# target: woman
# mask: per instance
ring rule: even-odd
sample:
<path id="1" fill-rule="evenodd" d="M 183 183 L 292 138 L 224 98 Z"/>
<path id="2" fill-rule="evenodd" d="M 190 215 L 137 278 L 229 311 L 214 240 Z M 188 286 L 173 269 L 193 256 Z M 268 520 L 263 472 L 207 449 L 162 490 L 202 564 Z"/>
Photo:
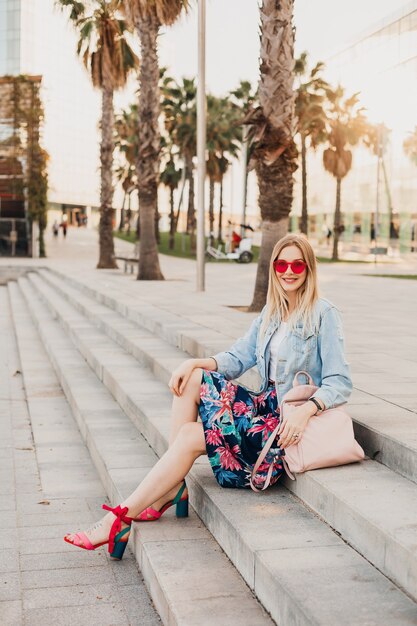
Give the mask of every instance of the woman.
<path id="1" fill-rule="evenodd" d="M 289 234 L 276 243 L 271 257 L 267 303 L 261 314 L 254 320 L 246 335 L 240 339 L 227 351 L 205 359 L 189 359 L 174 371 L 168 386 L 174 395 L 169 448 L 137 488 L 122 504 L 115 508 L 103 506 L 109 513 L 85 532 L 65 536 L 65 540 L 79 547 L 91 550 L 108 543 L 111 556 L 122 559 L 132 521 L 155 521 L 174 503 L 179 517 L 188 515 L 188 496 L 184 478 L 199 455 L 208 454 L 216 480 L 224 487 L 247 488 L 252 470 L 261 449 L 280 419 L 279 404 L 284 394 L 290 389 L 295 373 L 300 370 L 308 371 L 319 388 L 307 402 L 293 410 L 279 428 L 277 444 L 284 455 L 287 447 L 300 441 L 309 419 L 320 411 L 346 403 L 352 388 L 348 365 L 344 355 L 342 327 L 338 311 L 331 303 L 318 297 L 316 259 L 310 244 L 303 235 Z M 231 382 L 256 364 L 261 378 L 260 392 L 254 393 Z M 271 484 L 278 480 L 283 470 L 279 456 L 273 468 Z M 261 467 L 258 476 L 259 481 L 267 468 Z"/>

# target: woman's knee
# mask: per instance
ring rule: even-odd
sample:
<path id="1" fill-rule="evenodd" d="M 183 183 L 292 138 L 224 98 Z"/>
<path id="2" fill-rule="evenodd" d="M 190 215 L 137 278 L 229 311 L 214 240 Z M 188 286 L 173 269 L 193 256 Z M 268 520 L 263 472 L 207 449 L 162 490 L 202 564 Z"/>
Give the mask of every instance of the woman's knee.
<path id="1" fill-rule="evenodd" d="M 201 454 L 205 453 L 206 449 L 203 425 L 198 422 L 187 422 L 181 426 L 176 438 L 177 445 Z"/>
<path id="2" fill-rule="evenodd" d="M 191 374 L 187 384 L 186 388 L 189 387 L 189 392 L 193 394 L 198 405 L 199 404 L 200 398 L 200 389 L 202 381 L 202 376 L 203 370 L 200 368 L 195 368 Z"/>

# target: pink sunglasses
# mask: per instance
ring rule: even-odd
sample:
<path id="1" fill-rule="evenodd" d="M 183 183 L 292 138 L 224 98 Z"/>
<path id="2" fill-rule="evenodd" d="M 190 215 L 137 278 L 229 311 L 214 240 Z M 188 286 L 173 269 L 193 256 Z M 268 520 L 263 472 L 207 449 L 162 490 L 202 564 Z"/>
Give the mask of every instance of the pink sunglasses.
<path id="1" fill-rule="evenodd" d="M 282 274 L 286 272 L 289 266 L 291 267 L 291 271 L 295 274 L 301 274 L 306 270 L 307 265 L 304 261 L 300 260 L 296 260 L 290 263 L 284 260 L 277 260 L 273 262 L 273 266 L 276 272 Z"/>

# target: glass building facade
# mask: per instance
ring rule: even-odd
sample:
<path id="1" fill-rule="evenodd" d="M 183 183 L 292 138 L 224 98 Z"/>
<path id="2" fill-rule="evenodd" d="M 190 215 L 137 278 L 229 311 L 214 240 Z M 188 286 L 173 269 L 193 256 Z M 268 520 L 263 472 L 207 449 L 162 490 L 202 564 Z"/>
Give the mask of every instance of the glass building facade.
<path id="1" fill-rule="evenodd" d="M 45 113 L 43 133 L 43 144 L 49 155 L 48 173 L 49 177 L 49 202 L 60 209 L 63 205 L 86 207 L 99 205 L 99 141 L 100 93 L 92 88 L 87 72 L 76 55 L 77 36 L 68 22 L 68 16 L 62 13 L 53 0 L 0 0 L 0 75 L 30 74 L 42 76 L 42 96 Z"/>
<path id="2" fill-rule="evenodd" d="M 404 141 L 417 128 L 417 0 L 414 0 L 364 33 L 348 48 L 326 60 L 325 79 L 332 85 L 341 84 L 346 90 L 346 96 L 359 92 L 360 103 L 366 108 L 366 115 L 372 123 L 385 125 L 389 130 L 386 147 L 378 169 L 377 156 L 363 147 L 353 148 L 353 163 L 351 171 L 342 181 L 342 210 L 344 227 L 343 240 L 365 250 L 369 245 L 375 223 L 379 245 L 395 247 L 404 252 L 414 248 L 417 252 L 417 231 L 417 166 L 404 152 Z M 310 232 L 320 237 L 327 224 L 331 229 L 336 196 L 336 180 L 322 168 L 323 147 L 308 156 L 308 192 L 310 223 Z M 293 225 L 295 229 L 301 210 L 301 173 L 298 171 Z"/>

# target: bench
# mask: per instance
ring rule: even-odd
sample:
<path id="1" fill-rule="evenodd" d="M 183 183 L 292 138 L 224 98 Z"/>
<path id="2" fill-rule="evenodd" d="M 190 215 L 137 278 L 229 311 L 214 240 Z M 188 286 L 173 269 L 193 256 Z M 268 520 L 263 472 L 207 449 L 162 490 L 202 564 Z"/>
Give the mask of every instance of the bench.
<path id="1" fill-rule="evenodd" d="M 116 256 L 114 259 L 119 260 L 124 262 L 124 273 L 127 273 L 129 267 L 130 273 L 133 274 L 134 266 L 138 264 L 140 259 L 132 257 L 128 257 Z"/>
<path id="2" fill-rule="evenodd" d="M 129 267 L 131 275 L 132 273 L 133 275 L 134 267 L 138 265 L 139 261 L 139 242 L 135 242 L 134 251 L 133 255 L 128 257 L 116 255 L 115 258 L 117 260 L 124 261 L 124 273 L 127 273 Z"/>

